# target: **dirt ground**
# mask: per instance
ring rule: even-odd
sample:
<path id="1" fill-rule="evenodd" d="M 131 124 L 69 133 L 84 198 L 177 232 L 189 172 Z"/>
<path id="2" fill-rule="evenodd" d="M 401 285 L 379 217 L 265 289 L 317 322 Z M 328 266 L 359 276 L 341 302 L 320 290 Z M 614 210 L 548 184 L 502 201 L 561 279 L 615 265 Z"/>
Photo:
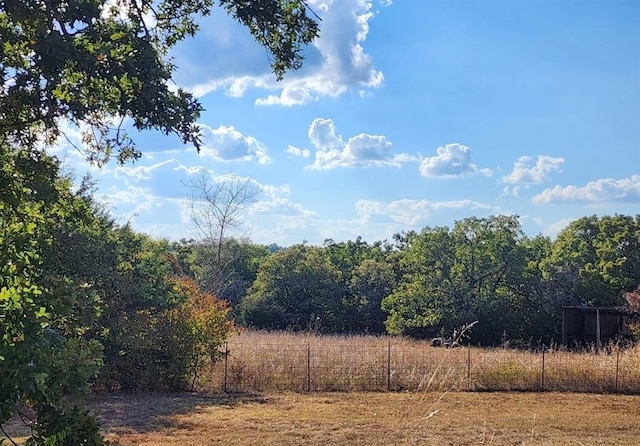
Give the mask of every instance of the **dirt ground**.
<path id="1" fill-rule="evenodd" d="M 361 445 L 634 445 L 640 444 L 640 396 L 549 393 L 487 393 L 451 392 L 447 393 L 295 393 L 240 395 L 164 394 L 142 395 L 107 395 L 92 398 L 88 405 L 99 415 L 106 438 L 114 444 L 129 445 Z M 28 435 L 16 424 L 9 426 L 17 434 Z"/>

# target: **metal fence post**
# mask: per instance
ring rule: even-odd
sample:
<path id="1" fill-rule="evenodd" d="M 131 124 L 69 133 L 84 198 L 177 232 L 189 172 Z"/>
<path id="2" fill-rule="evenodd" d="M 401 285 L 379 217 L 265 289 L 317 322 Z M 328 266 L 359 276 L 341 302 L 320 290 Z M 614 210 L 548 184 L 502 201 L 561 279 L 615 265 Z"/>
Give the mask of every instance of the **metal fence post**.
<path id="1" fill-rule="evenodd" d="M 387 359 L 387 391 L 391 391 L 391 342 L 390 338 L 388 342 Z"/>
<path id="2" fill-rule="evenodd" d="M 545 387 L 545 349 L 543 345 L 542 352 L 542 364 L 541 383 L 541 391 L 543 391 L 544 393 Z"/>
<path id="3" fill-rule="evenodd" d="M 224 365 L 224 378 L 223 387 L 224 393 L 227 393 L 228 388 L 227 390 L 228 369 L 228 358 L 229 354 L 228 343 L 225 343 L 225 349 L 224 356 L 225 354 Z"/>
<path id="4" fill-rule="evenodd" d="M 311 344 L 307 343 L 307 380 L 306 384 L 307 392 L 310 392 L 311 386 L 311 354 L 310 345 Z"/>
<path id="5" fill-rule="evenodd" d="M 468 390 L 471 390 L 471 353 L 470 344 L 467 349 L 467 376 Z"/>
<path id="6" fill-rule="evenodd" d="M 620 349 L 619 345 L 617 349 L 616 364 L 615 383 L 615 391 L 617 394 L 618 390 L 619 372 Z"/>

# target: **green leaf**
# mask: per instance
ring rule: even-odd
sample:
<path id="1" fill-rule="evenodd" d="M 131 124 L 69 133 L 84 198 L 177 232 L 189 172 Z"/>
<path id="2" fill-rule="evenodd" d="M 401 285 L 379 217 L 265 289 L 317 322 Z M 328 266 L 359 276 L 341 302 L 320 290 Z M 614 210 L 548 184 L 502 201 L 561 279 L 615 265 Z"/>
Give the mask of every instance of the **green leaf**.
<path id="1" fill-rule="evenodd" d="M 121 39 L 127 35 L 127 33 L 120 31 L 122 32 L 118 32 L 111 34 L 110 38 L 112 41 L 116 41 Z"/>

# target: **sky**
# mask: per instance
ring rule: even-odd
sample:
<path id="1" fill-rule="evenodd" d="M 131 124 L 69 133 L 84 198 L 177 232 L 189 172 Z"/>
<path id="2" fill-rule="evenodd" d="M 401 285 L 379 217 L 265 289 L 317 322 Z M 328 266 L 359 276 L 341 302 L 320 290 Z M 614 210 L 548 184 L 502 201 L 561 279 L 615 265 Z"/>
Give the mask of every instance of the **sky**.
<path id="1" fill-rule="evenodd" d="M 136 230 L 172 240 L 201 237 L 191 218 L 190 183 L 204 174 L 210 182 L 243 181 L 262 191 L 244 209 L 242 225 L 227 235 L 249 237 L 253 242 L 286 246 L 304 242 L 320 246 L 327 238 L 337 242 L 361 238 L 368 242 L 390 240 L 394 234 L 426 227 L 449 226 L 465 218 L 517 213 L 525 234 L 554 236 L 571 221 L 588 215 L 640 215 L 640 2 L 634 0 L 309 0 L 309 4 L 321 18 L 321 36 L 305 50 L 305 66 L 278 83 L 270 70 L 267 52 L 219 8 L 202 21 L 199 35 L 179 44 L 171 54 L 177 67 L 174 84 L 194 93 L 206 109 L 199 121 L 205 142 L 199 154 L 176 137 L 153 132 L 132 135 L 144 156 L 136 162 L 122 166 L 112 163 L 100 169 L 87 164 L 79 152 L 63 140 L 52 150 L 77 177 L 89 171 L 98 185 L 97 195 L 121 224 L 129 222 Z M 73 141 L 77 134 L 69 127 L 66 136 Z"/>

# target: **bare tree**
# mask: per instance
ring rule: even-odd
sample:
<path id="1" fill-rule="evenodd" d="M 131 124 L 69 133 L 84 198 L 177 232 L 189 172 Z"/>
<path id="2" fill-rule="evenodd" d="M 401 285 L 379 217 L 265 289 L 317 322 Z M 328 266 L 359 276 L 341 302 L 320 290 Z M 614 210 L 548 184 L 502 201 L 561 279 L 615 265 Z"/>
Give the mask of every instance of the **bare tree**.
<path id="1" fill-rule="evenodd" d="M 232 238 L 247 236 L 243 233 L 245 221 L 244 217 L 247 210 L 257 199 L 262 190 L 260 186 L 253 180 L 249 178 L 243 178 L 235 174 L 213 177 L 208 169 L 203 169 L 199 174 L 191 177 L 187 185 L 190 191 L 191 215 L 192 222 L 201 236 L 200 246 L 205 250 L 200 253 L 200 261 L 208 264 L 203 269 L 201 279 L 207 290 L 223 298 L 227 288 L 233 286 L 233 271 L 229 270 L 234 261 L 232 249 L 226 254 L 225 247 Z"/>

